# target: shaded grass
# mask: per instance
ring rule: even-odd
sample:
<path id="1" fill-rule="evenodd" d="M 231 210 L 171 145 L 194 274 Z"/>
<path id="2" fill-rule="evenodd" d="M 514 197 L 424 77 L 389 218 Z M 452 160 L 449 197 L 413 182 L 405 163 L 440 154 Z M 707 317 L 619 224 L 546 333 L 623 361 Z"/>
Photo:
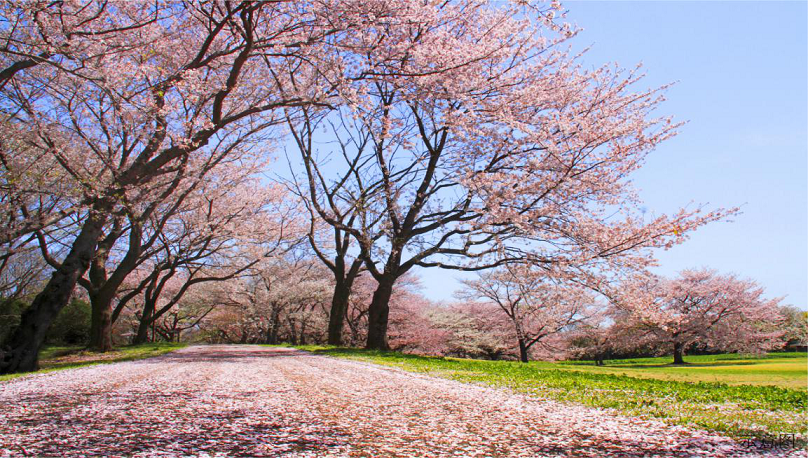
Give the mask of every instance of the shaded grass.
<path id="1" fill-rule="evenodd" d="M 161 342 L 121 347 L 109 352 L 103 353 L 91 352 L 80 346 L 56 346 L 43 348 L 40 353 L 40 369 L 37 373 L 68 369 L 100 364 L 137 360 L 158 356 L 187 346 L 187 344 Z M 0 382 L 28 375 L 33 373 L 18 373 L 14 374 L 0 375 Z"/>
<path id="2" fill-rule="evenodd" d="M 431 357 L 355 349 L 313 346 L 297 346 L 316 353 L 386 365 L 464 382 L 481 383 L 506 388 L 535 397 L 616 410 L 621 413 L 638 417 L 659 419 L 672 424 L 698 427 L 739 438 L 755 434 L 796 433 L 803 445 L 808 433 L 808 391 L 774 386 L 760 386 L 700 381 L 696 373 L 693 381 L 671 380 L 616 374 L 590 369 L 596 367 L 577 364 L 538 362 L 527 364 L 509 361 L 492 361 Z M 685 366 L 681 375 L 687 376 L 689 366 Z"/>

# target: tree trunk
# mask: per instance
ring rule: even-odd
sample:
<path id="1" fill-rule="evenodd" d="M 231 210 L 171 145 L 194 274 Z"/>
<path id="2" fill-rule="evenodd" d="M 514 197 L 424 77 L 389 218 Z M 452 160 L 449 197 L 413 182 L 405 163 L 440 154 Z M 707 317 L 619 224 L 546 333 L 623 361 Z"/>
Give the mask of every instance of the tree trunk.
<path id="1" fill-rule="evenodd" d="M 279 339 L 280 323 L 280 310 L 278 309 L 273 310 L 272 321 L 270 325 L 270 329 L 269 333 L 268 344 L 278 344 Z"/>
<path id="2" fill-rule="evenodd" d="M 148 343 L 149 326 L 153 323 L 152 316 L 156 305 L 147 300 L 144 305 L 144 309 L 138 327 L 137 333 L 132 342 L 134 345 Z"/>
<path id="3" fill-rule="evenodd" d="M 140 321 L 136 334 L 131 343 L 134 345 L 144 344 L 148 342 L 148 332 L 150 323 L 146 321 Z"/>
<path id="4" fill-rule="evenodd" d="M 68 304 L 79 278 L 86 272 L 94 255 L 97 242 L 102 233 L 106 218 L 106 211 L 90 212 L 79 234 L 74 241 L 68 254 L 60 266 L 52 275 L 48 283 L 22 315 L 20 325 L 2 346 L 2 360 L 0 360 L 0 374 L 38 370 L 38 354 L 51 324 L 63 307 Z"/>
<path id="5" fill-rule="evenodd" d="M 105 352 L 112 350 L 112 325 L 117 316 L 113 311 L 112 304 L 118 289 L 126 278 L 137 266 L 137 260 L 142 250 L 141 243 L 142 230 L 139 224 L 132 223 L 130 228 L 129 247 L 126 254 L 111 276 L 107 275 L 107 263 L 110 252 L 122 233 L 123 233 L 117 220 L 109 234 L 98 242 L 96 255 L 91 264 L 88 275 L 90 285 L 86 288 L 89 294 L 92 308 L 89 349 L 94 351 Z"/>
<path id="6" fill-rule="evenodd" d="M 345 318 L 348 306 L 350 294 L 350 286 L 344 281 L 337 279 L 334 289 L 329 317 L 328 334 L 328 344 L 337 346 L 342 345 L 342 336 Z"/>
<path id="7" fill-rule="evenodd" d="M 275 342 L 272 341 L 272 323 L 270 323 L 267 327 L 266 331 L 264 333 L 264 343 L 268 345 L 273 345 Z M 242 334 L 246 334 L 246 331 L 245 333 Z"/>
<path id="8" fill-rule="evenodd" d="M 389 349 L 387 338 L 387 333 L 389 313 L 389 302 L 392 295 L 394 280 L 384 278 L 379 284 L 373 295 L 372 301 L 368 310 L 368 333 L 366 347 L 368 349 L 385 350 Z"/>
<path id="9" fill-rule="evenodd" d="M 112 350 L 112 298 L 104 294 L 91 296 L 91 327 L 89 349 L 98 352 L 106 352 Z"/>
<path id="10" fill-rule="evenodd" d="M 524 338 L 519 338 L 518 341 L 519 345 L 520 361 L 523 363 L 527 363 L 529 362 L 528 353 L 528 349 L 525 341 Z"/>
<path id="11" fill-rule="evenodd" d="M 291 344 L 295 345 L 298 343 L 297 340 L 297 336 L 296 332 L 295 321 L 292 319 L 287 319 L 287 322 L 289 326 L 289 339 Z"/>
<path id="12" fill-rule="evenodd" d="M 678 365 L 686 364 L 685 363 L 683 359 L 683 346 L 680 342 L 675 342 L 674 345 L 674 363 L 672 364 Z"/>

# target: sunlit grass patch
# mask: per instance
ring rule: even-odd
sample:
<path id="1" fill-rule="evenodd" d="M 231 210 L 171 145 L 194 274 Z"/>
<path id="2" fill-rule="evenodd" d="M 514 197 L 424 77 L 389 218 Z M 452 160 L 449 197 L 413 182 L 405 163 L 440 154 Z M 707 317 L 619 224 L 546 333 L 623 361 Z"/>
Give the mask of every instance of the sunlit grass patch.
<path id="1" fill-rule="evenodd" d="M 605 366 L 595 366 L 592 362 L 582 361 L 568 361 L 557 363 L 555 367 L 565 367 L 586 372 L 615 374 L 641 378 L 653 378 L 663 380 L 724 383 L 730 385 L 768 385 L 786 388 L 808 390 L 808 356 L 804 353 L 791 352 L 787 353 L 782 352 L 758 356 L 730 354 L 686 356 L 686 365 L 680 366 L 672 365 L 671 357 L 645 358 L 606 361 Z"/>

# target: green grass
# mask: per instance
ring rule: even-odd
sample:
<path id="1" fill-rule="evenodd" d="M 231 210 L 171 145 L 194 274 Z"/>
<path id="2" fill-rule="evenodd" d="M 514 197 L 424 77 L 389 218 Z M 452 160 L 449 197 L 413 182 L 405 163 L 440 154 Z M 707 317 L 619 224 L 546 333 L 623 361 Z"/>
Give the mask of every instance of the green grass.
<path id="1" fill-rule="evenodd" d="M 689 382 L 714 382 L 732 385 L 764 385 L 803 390 L 808 390 L 808 356 L 804 353 L 773 353 L 763 356 L 739 355 L 735 354 L 687 356 L 685 360 L 687 364 L 683 366 L 672 365 L 671 357 L 651 358 L 641 358 L 626 360 L 615 360 L 607 361 L 605 366 L 596 366 L 591 362 L 566 362 L 555 364 L 572 369 L 595 373 L 605 373 L 617 375 L 627 375 L 632 377 Z"/>
<path id="2" fill-rule="evenodd" d="M 54 346 L 44 348 L 40 353 L 40 372 L 48 372 L 87 366 L 91 365 L 111 363 L 143 359 L 161 355 L 187 346 L 188 344 L 159 342 L 139 345 L 121 347 L 106 353 L 99 353 L 88 351 L 82 346 Z M 19 373 L 15 374 L 0 375 L 0 381 L 4 381 L 30 374 L 31 373 Z"/>
<path id="3" fill-rule="evenodd" d="M 665 365 L 666 360 L 657 358 L 614 362 L 621 367 L 586 365 L 580 362 L 551 363 L 547 362 L 522 363 L 509 361 L 490 361 L 416 356 L 398 353 L 315 346 L 299 346 L 299 348 L 317 353 L 386 365 L 465 382 L 480 383 L 507 388 L 536 397 L 603 408 L 610 408 L 627 415 L 659 419 L 674 424 L 697 427 L 737 437 L 763 433 L 797 433 L 804 445 L 808 432 L 808 390 L 789 387 L 790 381 L 783 382 L 784 386 L 742 383 L 753 375 L 776 373 L 767 367 L 767 363 L 785 360 L 802 365 L 802 382 L 806 379 L 805 365 L 807 360 L 805 352 L 798 356 L 771 355 L 756 359 L 713 356 L 685 358 L 694 363 L 681 367 Z M 744 367 L 734 373 L 733 383 L 705 381 L 703 377 L 730 376 L 721 372 L 735 366 Z M 789 381 L 792 374 L 790 366 L 783 371 Z M 610 373 L 613 369 L 629 373 Z M 725 367 L 721 362 L 733 363 Z"/>

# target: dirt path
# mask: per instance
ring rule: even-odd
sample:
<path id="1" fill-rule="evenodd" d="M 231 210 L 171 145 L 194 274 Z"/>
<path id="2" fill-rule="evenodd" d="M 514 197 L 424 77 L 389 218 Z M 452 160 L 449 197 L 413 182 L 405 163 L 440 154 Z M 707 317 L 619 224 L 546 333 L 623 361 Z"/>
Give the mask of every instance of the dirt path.
<path id="1" fill-rule="evenodd" d="M 464 384 L 364 363 L 324 357 L 289 349 L 246 346 L 191 347 L 153 359 L 33 375 L 0 384 L 0 456 L 310 456 L 593 456 L 760 456 L 760 452 L 746 449 L 730 440 L 700 432 L 609 414 L 600 410 L 529 399 L 500 390 Z"/>

